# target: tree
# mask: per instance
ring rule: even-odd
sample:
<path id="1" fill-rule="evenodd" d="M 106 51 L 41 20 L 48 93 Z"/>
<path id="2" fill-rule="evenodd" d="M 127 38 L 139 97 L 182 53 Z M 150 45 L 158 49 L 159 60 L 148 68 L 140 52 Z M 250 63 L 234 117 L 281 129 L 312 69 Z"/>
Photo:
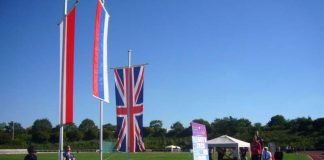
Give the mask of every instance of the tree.
<path id="1" fill-rule="evenodd" d="M 154 132 L 152 128 L 143 126 L 143 137 L 148 137 L 152 135 L 153 135 Z"/>
<path id="2" fill-rule="evenodd" d="M 255 129 L 253 130 L 257 130 L 260 131 L 262 128 L 262 124 L 258 122 L 259 123 L 255 123 L 253 127 Z"/>
<path id="3" fill-rule="evenodd" d="M 67 141 L 74 142 L 74 141 L 78 141 L 82 139 L 82 134 L 74 123 L 72 124 L 64 127 L 66 128 L 64 129 L 66 134 L 66 137 Z"/>
<path id="4" fill-rule="evenodd" d="M 267 123 L 268 126 L 272 128 L 275 127 L 279 129 L 279 128 L 282 129 L 286 128 L 287 122 L 285 118 L 283 118 L 285 117 L 281 115 L 277 115 L 270 118 L 272 119 Z"/>
<path id="5" fill-rule="evenodd" d="M 11 135 L 9 133 L 1 132 L 0 133 L 0 144 L 6 144 L 10 142 L 11 140 Z"/>
<path id="6" fill-rule="evenodd" d="M 42 143 L 47 143 L 49 141 L 51 132 L 52 126 L 51 122 L 47 119 L 39 119 L 35 121 L 34 122 L 32 128 L 32 140 L 33 142 Z"/>
<path id="7" fill-rule="evenodd" d="M 252 130 L 251 122 L 249 120 L 241 118 L 242 119 L 237 119 L 230 116 L 231 117 L 225 117 L 222 119 L 215 119 L 214 122 L 213 121 L 211 125 L 212 129 L 212 136 L 215 137 L 223 135 L 227 135 L 232 136 L 239 138 L 241 138 L 244 140 L 248 140 L 251 134 Z"/>
<path id="8" fill-rule="evenodd" d="M 225 117 L 222 119 L 215 119 L 213 123 L 212 121 L 211 127 L 212 125 L 212 133 L 215 137 L 219 136 L 224 135 L 234 136 L 238 131 L 238 130 L 235 124 L 235 121 L 237 121 L 237 119 L 233 118 L 231 116 L 229 117 Z"/>
<path id="9" fill-rule="evenodd" d="M 306 134 L 312 130 L 313 126 L 313 122 L 311 118 L 309 117 L 307 118 L 303 117 L 301 118 L 297 118 L 289 122 L 290 130 L 292 132 L 300 132 L 302 134 Z"/>
<path id="10" fill-rule="evenodd" d="M 60 125 L 57 125 L 53 128 L 52 128 L 50 136 L 50 140 L 48 140 L 52 143 L 58 143 L 59 142 L 60 130 Z"/>
<path id="11" fill-rule="evenodd" d="M 85 132 L 90 129 L 95 128 L 97 128 L 93 120 L 86 118 L 88 119 L 84 119 L 79 126 L 80 131 Z"/>
<path id="12" fill-rule="evenodd" d="M 253 128 L 250 121 L 247 119 L 241 118 L 237 120 L 236 125 L 238 129 L 238 132 L 235 134 L 235 138 L 236 137 L 243 140 L 252 140 L 253 134 L 254 136 Z"/>
<path id="13" fill-rule="evenodd" d="M 320 135 L 324 135 L 324 118 L 319 118 L 313 121 L 313 126 L 314 130 L 320 133 Z"/>
<path id="14" fill-rule="evenodd" d="M 0 144 L 4 144 L 9 143 L 11 139 L 10 138 L 10 134 L 9 134 L 5 132 L 6 130 L 6 123 L 2 122 L 1 124 L 0 122 Z"/>
<path id="15" fill-rule="evenodd" d="M 172 130 L 168 131 L 167 136 L 170 137 L 179 137 L 182 132 L 183 132 L 184 128 L 181 122 L 178 121 L 176 122 L 175 123 L 171 125 L 171 129 Z"/>
<path id="16" fill-rule="evenodd" d="M 83 133 L 84 136 L 83 137 L 84 140 L 92 140 L 97 138 L 99 131 L 98 133 L 98 129 L 95 124 L 91 119 L 84 119 L 79 126 L 79 130 Z"/>
<path id="17" fill-rule="evenodd" d="M 26 136 L 26 130 L 22 127 L 20 123 L 11 121 L 12 122 L 7 123 L 9 124 L 4 127 L 5 128 L 5 132 L 11 135 L 11 140 L 12 138 L 12 134 L 14 131 L 14 138 L 17 139 L 24 139 Z"/>
<path id="18" fill-rule="evenodd" d="M 0 122 L 0 133 L 3 132 L 5 132 L 6 128 L 6 123 L 2 122 L 1 124 Z"/>
<path id="19" fill-rule="evenodd" d="M 161 120 L 152 120 L 150 123 L 150 128 L 153 128 L 157 130 L 162 128 L 163 124 Z"/>
<path id="20" fill-rule="evenodd" d="M 176 131 L 179 132 L 183 131 L 184 129 L 184 128 L 181 122 L 178 121 L 176 122 L 175 123 L 171 125 L 171 129 Z"/>
<path id="21" fill-rule="evenodd" d="M 166 129 L 162 128 L 163 124 L 161 120 L 152 120 L 150 123 L 150 127 L 152 130 L 151 134 L 150 135 L 150 136 L 157 137 L 165 137 L 166 133 Z"/>
<path id="22" fill-rule="evenodd" d="M 117 135 L 116 134 L 116 129 L 117 129 L 116 125 L 113 125 L 109 123 L 104 125 L 103 126 L 103 139 L 106 139 L 111 140 L 115 139 Z"/>

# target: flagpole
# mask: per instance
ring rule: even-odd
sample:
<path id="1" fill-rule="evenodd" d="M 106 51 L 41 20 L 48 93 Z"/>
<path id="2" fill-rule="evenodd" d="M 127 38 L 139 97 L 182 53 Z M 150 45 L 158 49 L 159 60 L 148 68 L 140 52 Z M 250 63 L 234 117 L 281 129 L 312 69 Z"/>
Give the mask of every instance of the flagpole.
<path id="1" fill-rule="evenodd" d="M 62 38 L 63 43 L 62 45 L 62 49 L 60 56 L 60 102 L 59 106 L 60 122 L 60 131 L 59 148 L 59 160 L 63 160 L 63 134 L 64 136 L 63 116 L 62 114 L 63 110 L 62 106 L 63 100 L 62 98 L 63 94 L 62 95 L 63 89 L 62 90 L 63 82 L 64 74 L 63 76 L 64 62 L 63 63 L 64 58 L 64 53 L 65 43 L 65 37 L 63 37 Z M 66 17 L 67 13 L 68 0 L 64 0 L 64 18 Z M 65 24 L 65 20 L 63 18 L 63 23 L 64 27 L 63 32 L 66 32 Z M 63 36 L 66 34 L 64 33 L 63 33 Z"/>
<path id="2" fill-rule="evenodd" d="M 100 160 L 102 160 L 103 156 L 103 102 L 104 101 L 100 100 Z"/>
<path id="3" fill-rule="evenodd" d="M 100 100 L 100 160 L 103 160 L 103 102 L 104 101 Z M 101 0 L 101 1 L 104 6 L 105 1 L 103 0 Z"/>
<path id="4" fill-rule="evenodd" d="M 131 68 L 130 70 L 131 66 L 131 51 L 133 50 L 129 49 L 128 52 L 128 73 L 129 77 L 128 82 L 128 100 L 127 104 L 128 102 L 127 113 L 127 127 L 128 125 L 127 130 L 127 146 L 128 160 L 130 160 L 130 126 L 131 128 L 130 123 L 130 106 L 131 108 L 130 103 L 131 100 L 130 95 L 131 97 L 130 93 L 131 81 L 130 82 Z"/>
<path id="5" fill-rule="evenodd" d="M 149 65 L 149 63 L 145 63 L 141 64 L 133 65 L 130 67 L 135 67 L 133 68 L 138 67 L 145 65 Z M 109 68 L 113 70 L 116 69 L 121 69 L 129 67 L 127 66 L 129 65 L 120 67 L 115 67 Z"/>

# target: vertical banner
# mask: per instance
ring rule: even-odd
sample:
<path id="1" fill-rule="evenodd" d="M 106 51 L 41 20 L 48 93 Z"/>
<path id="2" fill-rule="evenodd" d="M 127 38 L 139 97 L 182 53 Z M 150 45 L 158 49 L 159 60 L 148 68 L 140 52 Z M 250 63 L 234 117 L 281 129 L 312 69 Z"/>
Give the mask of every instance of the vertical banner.
<path id="1" fill-rule="evenodd" d="M 208 149 L 207 138 L 207 134 L 205 125 L 204 125 L 197 123 L 192 122 L 191 124 L 192 128 L 192 136 L 193 152 L 194 160 L 209 160 Z"/>
<path id="2" fill-rule="evenodd" d="M 109 102 L 108 81 L 108 74 L 107 53 L 107 47 L 108 29 L 108 25 L 109 15 L 102 3 L 101 0 L 98 0 L 96 12 L 95 31 L 94 41 L 93 60 L 93 96 L 107 103 Z"/>
<path id="3" fill-rule="evenodd" d="M 143 96 L 144 74 L 144 65 L 133 67 L 130 68 L 126 67 L 127 68 L 114 69 L 115 79 L 116 104 L 117 108 L 116 110 L 117 114 L 117 132 L 118 136 L 116 145 L 118 151 L 126 152 L 127 148 L 128 148 L 127 144 L 129 144 L 129 152 L 135 152 L 144 151 L 145 148 L 142 136 L 143 134 L 142 130 L 143 126 Z M 129 125 L 127 119 L 129 115 L 130 121 L 129 119 Z M 129 114 L 128 116 L 128 108 L 129 110 Z M 130 134 L 127 136 L 128 132 Z"/>
<path id="4" fill-rule="evenodd" d="M 74 6 L 73 8 L 67 15 L 60 24 L 60 38 L 61 44 L 60 42 L 61 56 L 61 83 L 60 96 L 61 110 L 60 108 L 61 114 L 61 124 L 69 124 L 73 123 L 73 115 L 74 85 L 74 48 L 75 26 L 75 15 L 76 9 Z"/>

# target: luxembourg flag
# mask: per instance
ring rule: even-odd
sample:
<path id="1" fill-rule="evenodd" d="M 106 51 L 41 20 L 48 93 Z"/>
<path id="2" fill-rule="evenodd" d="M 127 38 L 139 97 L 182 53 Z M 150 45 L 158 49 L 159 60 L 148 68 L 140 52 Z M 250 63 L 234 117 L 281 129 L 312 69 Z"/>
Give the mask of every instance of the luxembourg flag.
<path id="1" fill-rule="evenodd" d="M 109 103 L 108 81 L 108 74 L 107 53 L 107 45 L 108 29 L 108 25 L 109 15 L 104 6 L 101 0 L 98 0 L 96 12 L 95 31 L 94 42 L 93 63 L 93 96 L 105 102 Z"/>

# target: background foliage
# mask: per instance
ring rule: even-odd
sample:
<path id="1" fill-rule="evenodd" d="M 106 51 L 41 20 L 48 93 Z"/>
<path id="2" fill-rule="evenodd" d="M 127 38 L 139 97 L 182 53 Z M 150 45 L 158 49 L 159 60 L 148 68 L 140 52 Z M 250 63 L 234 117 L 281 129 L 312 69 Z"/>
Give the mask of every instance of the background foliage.
<path id="1" fill-rule="evenodd" d="M 255 131 L 258 130 L 265 143 L 273 142 L 282 147 L 291 146 L 300 149 L 324 149 L 324 118 L 319 118 L 314 120 L 309 117 L 302 117 L 290 120 L 281 115 L 276 115 L 271 118 L 267 124 L 263 125 L 259 123 L 252 124 L 248 119 L 241 118 L 239 119 L 231 117 L 217 118 L 211 123 L 203 119 L 195 119 L 192 121 L 206 125 L 208 135 L 208 139 L 214 138 L 223 135 L 228 135 L 251 143 Z M 53 127 L 51 123 L 48 119 L 36 119 L 31 127 L 23 128 L 20 123 L 16 122 L 0 123 L 0 148 L 26 148 L 30 143 L 40 149 L 57 150 L 59 137 L 59 126 Z M 190 124 L 184 125 L 178 121 L 169 126 L 168 129 L 164 128 L 162 120 L 152 120 L 149 126 L 143 127 L 143 132 L 144 142 L 147 149 L 161 150 L 166 146 L 171 144 L 180 146 L 184 149 L 189 149 L 192 147 L 191 140 L 192 133 Z M 78 127 L 74 124 L 63 127 L 64 131 L 65 144 L 69 144 L 73 146 L 74 150 L 94 149 L 98 149 L 99 130 L 92 119 L 84 119 Z M 103 132 L 104 140 L 115 142 L 117 137 L 116 132 L 116 126 L 108 123 L 103 126 Z M 14 127 L 14 136 L 13 134 Z"/>

